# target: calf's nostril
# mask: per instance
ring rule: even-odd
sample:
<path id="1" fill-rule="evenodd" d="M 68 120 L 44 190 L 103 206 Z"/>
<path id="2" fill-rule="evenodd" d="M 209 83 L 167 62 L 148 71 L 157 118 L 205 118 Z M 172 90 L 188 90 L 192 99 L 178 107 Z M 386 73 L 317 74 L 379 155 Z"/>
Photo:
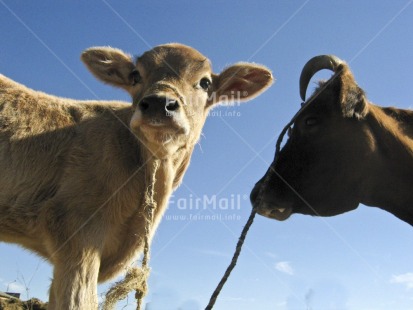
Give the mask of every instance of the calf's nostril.
<path id="1" fill-rule="evenodd" d="M 139 107 L 141 111 L 145 111 L 148 110 L 149 106 L 149 103 L 147 101 L 143 100 L 139 103 Z"/>
<path id="2" fill-rule="evenodd" d="M 179 105 L 178 101 L 174 100 L 171 100 L 167 101 L 167 102 L 165 107 L 166 111 L 171 112 L 173 112 L 179 109 Z"/>

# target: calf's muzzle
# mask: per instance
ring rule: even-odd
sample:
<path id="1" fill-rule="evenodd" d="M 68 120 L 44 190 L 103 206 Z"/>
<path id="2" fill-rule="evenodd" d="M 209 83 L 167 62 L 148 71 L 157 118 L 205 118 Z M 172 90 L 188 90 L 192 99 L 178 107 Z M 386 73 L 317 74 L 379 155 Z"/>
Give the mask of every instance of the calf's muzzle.
<path id="1" fill-rule="evenodd" d="M 139 108 L 143 115 L 159 114 L 160 115 L 170 116 L 174 112 L 178 111 L 180 107 L 179 103 L 176 99 L 168 98 L 168 97 L 152 95 L 153 96 L 148 96 L 142 99 L 138 104 Z"/>

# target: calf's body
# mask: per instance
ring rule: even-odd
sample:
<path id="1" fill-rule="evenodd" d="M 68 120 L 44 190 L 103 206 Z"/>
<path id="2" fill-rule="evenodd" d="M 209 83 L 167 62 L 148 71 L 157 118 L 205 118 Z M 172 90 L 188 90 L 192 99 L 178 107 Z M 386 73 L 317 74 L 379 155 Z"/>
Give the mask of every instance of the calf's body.
<path id="1" fill-rule="evenodd" d="M 232 66 L 219 75 L 213 74 L 208 60 L 196 50 L 180 44 L 167 44 L 155 48 L 145 53 L 135 61 L 128 55 L 119 50 L 107 47 L 87 49 L 81 58 L 95 76 L 106 83 L 125 89 L 132 97 L 132 105 L 123 102 L 79 101 L 60 98 L 31 90 L 3 76 L 0 77 L 0 241 L 17 243 L 49 260 L 54 266 L 52 286 L 50 292 L 49 309 L 97 309 L 97 282 L 107 280 L 124 270 L 142 249 L 145 226 L 144 195 L 150 181 L 152 161 L 159 161 L 154 188 L 156 207 L 150 234 L 153 235 L 165 210 L 172 190 L 178 186 L 189 163 L 194 146 L 198 140 L 209 109 L 224 98 L 229 102 L 236 99 L 228 95 L 237 90 L 245 96 L 237 99 L 246 100 L 257 95 L 272 83 L 272 75 L 265 67 L 245 63 Z"/>
<path id="2" fill-rule="evenodd" d="M 0 237 L 3 241 L 18 243 L 48 259 L 55 265 L 54 278 L 64 279 L 60 284 L 80 281 L 80 285 L 107 280 L 126 268 L 142 247 L 142 237 L 144 232 L 143 203 L 147 170 L 146 162 L 151 159 L 125 124 L 129 122 L 132 106 L 122 102 L 75 102 L 33 92 L 1 76 L 2 114 L 0 136 L 1 161 L 0 188 Z M 177 169 L 190 154 L 183 148 L 170 157 L 163 159 L 156 178 L 163 181 L 156 184 L 155 197 L 157 204 L 152 232 L 154 232 L 166 205 Z M 66 287 L 64 294 L 70 294 L 72 287 Z M 66 264 L 74 264 L 71 270 L 66 270 Z M 79 268 L 84 268 L 83 273 L 79 273 Z M 15 98 L 25 98 L 16 102 Z M 19 109 L 16 114 L 16 103 Z"/>

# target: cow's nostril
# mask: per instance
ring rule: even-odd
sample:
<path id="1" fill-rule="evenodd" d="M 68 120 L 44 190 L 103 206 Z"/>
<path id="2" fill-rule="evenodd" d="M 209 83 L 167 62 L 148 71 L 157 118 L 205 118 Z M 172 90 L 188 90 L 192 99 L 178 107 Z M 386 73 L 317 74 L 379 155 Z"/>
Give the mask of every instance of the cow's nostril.
<path id="1" fill-rule="evenodd" d="M 149 106 L 149 103 L 147 101 L 143 100 L 139 103 L 139 107 L 141 111 L 145 111 L 148 110 Z"/>
<path id="2" fill-rule="evenodd" d="M 174 100 L 171 100 L 167 102 L 165 107 L 166 111 L 171 112 L 173 112 L 179 109 L 179 105 L 178 101 Z"/>

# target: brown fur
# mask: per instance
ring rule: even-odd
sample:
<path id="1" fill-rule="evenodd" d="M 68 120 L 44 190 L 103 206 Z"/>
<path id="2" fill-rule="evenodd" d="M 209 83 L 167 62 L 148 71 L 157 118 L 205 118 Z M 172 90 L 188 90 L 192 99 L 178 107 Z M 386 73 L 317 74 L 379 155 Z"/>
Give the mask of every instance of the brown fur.
<path id="1" fill-rule="evenodd" d="M 342 64 L 330 80 L 322 83 L 309 100 L 306 106 L 295 120 L 289 140 L 281 151 L 277 162 L 273 162 L 265 176 L 257 183 L 251 194 L 251 199 L 260 214 L 275 219 L 284 220 L 294 213 L 328 216 L 336 215 L 355 209 L 360 203 L 381 208 L 393 214 L 413 226 L 413 193 L 410 188 L 413 178 L 413 111 L 379 107 L 369 102 L 363 90 L 357 84 L 347 64 Z"/>
<path id="2" fill-rule="evenodd" d="M 97 281 L 106 281 L 124 270 L 141 251 L 144 232 L 143 198 L 147 185 L 147 161 L 156 157 L 161 163 L 156 175 L 155 192 L 156 207 L 151 235 L 155 232 L 167 205 L 170 194 L 180 183 L 187 167 L 195 144 L 198 140 L 209 109 L 220 100 L 210 99 L 228 95 L 228 102 L 235 100 L 229 96 L 230 91 L 249 92 L 243 99 L 247 100 L 259 94 L 272 83 L 272 75 L 265 67 L 251 64 L 239 64 L 228 68 L 220 75 L 212 74 L 209 61 L 195 49 L 179 44 L 169 44 L 156 47 L 134 61 L 120 50 L 107 47 L 87 49 L 82 55 L 82 59 L 95 76 L 106 83 L 125 89 L 132 97 L 133 105 L 121 102 L 81 101 L 60 98 L 31 90 L 1 75 L 0 82 L 0 240 L 20 244 L 49 260 L 54 266 L 49 309 L 95 309 L 97 305 Z M 153 114 L 145 114 L 141 103 L 152 95 L 176 101 L 179 106 L 170 116 L 165 111 L 165 105 L 152 109 Z M 211 88 L 203 89 L 199 83 L 202 78 L 213 79 Z M 216 87 L 223 82 L 233 87 Z M 140 72 L 140 80 L 136 76 L 135 69 Z"/>

